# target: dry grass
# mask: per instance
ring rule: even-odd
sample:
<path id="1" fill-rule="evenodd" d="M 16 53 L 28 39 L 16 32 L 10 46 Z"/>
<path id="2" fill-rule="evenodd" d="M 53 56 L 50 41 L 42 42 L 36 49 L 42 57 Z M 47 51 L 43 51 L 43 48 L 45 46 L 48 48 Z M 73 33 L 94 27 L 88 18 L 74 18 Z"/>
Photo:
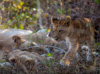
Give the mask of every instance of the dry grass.
<path id="1" fill-rule="evenodd" d="M 22 65 L 18 66 L 17 64 L 11 64 L 14 65 L 10 67 L 6 67 L 2 68 L 1 66 L 0 70 L 0 74 L 100 74 L 100 55 L 98 56 L 93 57 L 95 58 L 94 64 L 88 63 L 84 61 L 76 62 L 74 61 L 76 60 L 72 60 L 72 62 L 70 66 L 69 67 L 65 66 L 61 66 L 59 63 L 60 59 L 62 58 L 64 54 L 51 52 L 52 53 L 54 58 L 51 59 L 44 62 L 40 62 L 37 66 L 33 67 L 32 65 L 28 65 L 28 67 L 24 66 L 26 65 Z"/>

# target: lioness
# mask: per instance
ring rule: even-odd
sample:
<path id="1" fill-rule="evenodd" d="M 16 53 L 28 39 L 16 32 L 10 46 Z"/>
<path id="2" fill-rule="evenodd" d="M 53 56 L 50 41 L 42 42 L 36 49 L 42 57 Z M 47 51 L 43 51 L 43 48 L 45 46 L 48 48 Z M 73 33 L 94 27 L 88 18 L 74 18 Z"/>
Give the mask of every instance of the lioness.
<path id="1" fill-rule="evenodd" d="M 54 35 L 55 40 L 60 41 L 64 40 L 65 39 L 67 44 L 68 41 L 69 43 L 68 42 L 69 46 L 69 49 L 60 62 L 61 64 L 66 65 L 70 65 L 70 61 L 76 53 L 79 48 L 79 44 L 84 43 L 88 43 L 86 44 L 90 47 L 92 46 L 90 46 L 92 41 L 93 41 L 94 34 L 94 30 L 91 24 L 92 24 L 90 19 L 86 18 L 75 18 L 75 19 L 70 17 L 60 16 L 56 17 L 56 16 L 52 18 L 53 27 Z M 87 52 L 88 55 L 87 58 L 88 61 L 92 60 L 91 59 L 91 53 L 88 54 Z M 91 50 L 88 52 L 92 52 L 92 50 Z"/>
<path id="2" fill-rule="evenodd" d="M 20 46 L 26 41 L 23 41 L 20 37 L 16 37 L 16 35 L 27 35 L 32 34 L 32 31 L 28 30 L 24 30 L 10 29 L 3 29 L 5 30 L 0 30 L 0 50 L 3 50 L 8 52 L 8 50 L 12 50 L 13 49 L 18 48 L 18 46 Z"/>
<path id="3" fill-rule="evenodd" d="M 29 30 L 25 30 L 11 29 L 3 29 L 5 30 L 0 30 L 0 50 L 2 50 L 8 52 L 11 50 L 16 49 L 25 48 L 31 46 L 29 45 L 33 46 L 36 45 L 34 46 L 39 45 L 55 45 L 61 48 L 65 48 L 66 47 L 66 43 L 64 42 L 60 42 L 60 43 L 51 38 L 47 36 L 47 32 L 45 31 L 41 31 L 41 30 L 36 33 L 33 33 L 33 32 Z"/>

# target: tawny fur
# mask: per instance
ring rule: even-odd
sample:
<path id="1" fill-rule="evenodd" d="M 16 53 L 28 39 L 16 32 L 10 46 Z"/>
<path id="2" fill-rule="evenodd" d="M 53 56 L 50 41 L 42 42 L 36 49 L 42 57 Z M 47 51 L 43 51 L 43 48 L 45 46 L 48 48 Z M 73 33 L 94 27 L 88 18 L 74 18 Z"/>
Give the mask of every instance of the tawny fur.
<path id="1" fill-rule="evenodd" d="M 14 41 L 12 37 L 15 35 L 27 35 L 32 33 L 32 31 L 27 30 L 23 30 L 9 29 L 3 29 L 5 30 L 0 30 L 0 49 L 6 51 L 17 48 L 17 43 L 15 42 Z M 23 42 L 22 40 L 22 42 L 21 45 Z M 19 39 L 20 39 L 20 38 L 19 37 Z"/>
<path id="2" fill-rule="evenodd" d="M 30 46 L 39 45 L 54 45 L 61 48 L 66 48 L 66 44 L 67 43 L 63 42 L 60 43 L 51 38 L 47 36 L 47 32 L 45 31 L 41 31 L 41 30 L 36 33 L 31 33 L 33 32 L 28 30 L 24 30 L 10 29 L 3 29 L 5 30 L 0 30 L 0 49 L 8 52 L 9 51 L 15 49 L 22 48 L 26 48 Z"/>
<path id="3" fill-rule="evenodd" d="M 46 58 L 41 56 L 35 52 L 29 53 L 31 52 L 17 50 L 14 50 L 9 53 L 7 59 L 8 57 L 8 60 L 12 63 L 16 63 L 20 62 L 24 65 L 26 66 L 31 65 L 35 66 L 40 62 L 38 61 L 43 62 L 47 59 Z"/>

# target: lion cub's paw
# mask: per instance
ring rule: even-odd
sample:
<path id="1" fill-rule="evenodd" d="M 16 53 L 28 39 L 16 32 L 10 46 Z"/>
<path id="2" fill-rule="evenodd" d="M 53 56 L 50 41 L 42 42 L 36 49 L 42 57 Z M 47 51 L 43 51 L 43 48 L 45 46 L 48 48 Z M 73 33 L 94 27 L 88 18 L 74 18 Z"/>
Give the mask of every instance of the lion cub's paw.
<path id="1" fill-rule="evenodd" d="M 60 62 L 61 65 L 65 66 L 69 66 L 70 65 L 70 61 L 68 60 L 63 60 L 63 58 Z"/>

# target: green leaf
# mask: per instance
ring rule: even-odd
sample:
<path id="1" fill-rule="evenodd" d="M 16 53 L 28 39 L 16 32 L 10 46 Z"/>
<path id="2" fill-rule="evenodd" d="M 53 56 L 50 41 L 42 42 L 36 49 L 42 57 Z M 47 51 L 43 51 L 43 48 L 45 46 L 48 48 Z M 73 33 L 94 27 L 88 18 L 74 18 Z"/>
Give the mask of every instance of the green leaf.
<path id="1" fill-rule="evenodd" d="M 49 57 L 53 56 L 52 53 L 48 53 L 47 56 Z"/>
<path id="2" fill-rule="evenodd" d="M 35 28 L 33 32 L 36 33 L 37 31 L 36 32 Z"/>
<path id="3" fill-rule="evenodd" d="M 99 72 L 100 74 L 100 70 L 99 68 Z"/>
<path id="4" fill-rule="evenodd" d="M 17 19 L 21 18 L 20 17 L 19 14 L 16 18 Z"/>
<path id="5" fill-rule="evenodd" d="M 69 15 L 71 13 L 71 9 L 70 8 L 67 10 Z"/>
<path id="6" fill-rule="evenodd" d="M 100 46 L 100 42 L 97 42 L 97 45 Z"/>
<path id="7" fill-rule="evenodd" d="M 61 14 L 61 10 L 59 9 L 57 9 L 58 14 Z"/>
<path id="8" fill-rule="evenodd" d="M 42 42 L 42 40 L 37 40 L 37 42 Z"/>
<path id="9" fill-rule="evenodd" d="M 100 0 L 95 0 L 93 1 L 97 4 L 100 4 Z"/>
<path id="10" fill-rule="evenodd" d="M 92 25 L 89 21 L 88 24 L 88 26 L 91 26 Z"/>
<path id="11" fill-rule="evenodd" d="M 11 19 L 10 20 L 9 18 L 8 23 L 11 23 Z"/>
<path id="12" fill-rule="evenodd" d="M 19 29 L 24 29 L 23 25 L 21 25 L 20 24 Z"/>
<path id="13" fill-rule="evenodd" d="M 65 9 L 63 7 L 62 12 L 63 15 L 65 13 Z"/>
<path id="14" fill-rule="evenodd" d="M 47 33 L 50 32 L 50 29 L 47 29 L 46 31 Z"/>
<path id="15" fill-rule="evenodd" d="M 0 63 L 6 62 L 5 58 L 4 60 L 3 58 L 1 61 L 0 59 Z"/>

